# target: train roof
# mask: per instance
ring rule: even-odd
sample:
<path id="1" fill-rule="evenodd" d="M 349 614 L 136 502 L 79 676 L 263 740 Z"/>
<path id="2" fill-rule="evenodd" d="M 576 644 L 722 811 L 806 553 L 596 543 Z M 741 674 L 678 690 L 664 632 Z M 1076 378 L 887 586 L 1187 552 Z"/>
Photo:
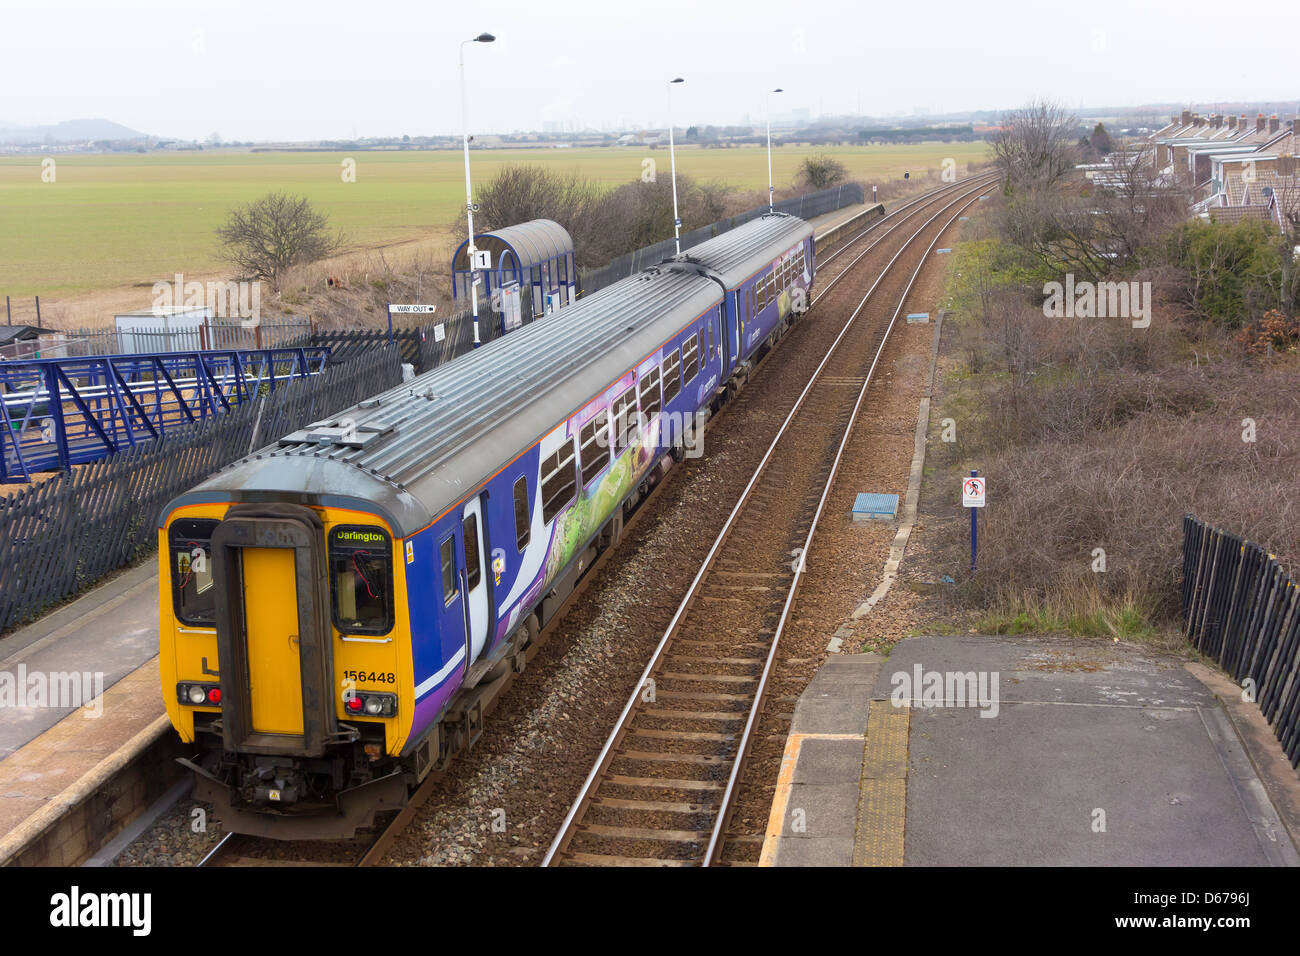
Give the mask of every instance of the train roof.
<path id="1" fill-rule="evenodd" d="M 652 353 L 681 328 L 721 302 L 722 291 L 716 282 L 694 273 L 651 269 L 607 287 L 544 319 L 528 324 L 474 351 L 280 440 L 218 472 L 168 507 L 207 501 L 297 499 L 303 503 L 342 504 L 366 500 L 388 519 L 399 537 L 418 531 Z M 351 443 L 345 443 L 337 422 L 351 418 L 356 427 Z"/>
<path id="2" fill-rule="evenodd" d="M 706 241 L 673 258 L 669 261 L 702 265 L 724 282 L 729 289 L 733 289 L 792 246 L 813 235 L 813 229 L 805 220 L 783 213 L 769 213 Z"/>

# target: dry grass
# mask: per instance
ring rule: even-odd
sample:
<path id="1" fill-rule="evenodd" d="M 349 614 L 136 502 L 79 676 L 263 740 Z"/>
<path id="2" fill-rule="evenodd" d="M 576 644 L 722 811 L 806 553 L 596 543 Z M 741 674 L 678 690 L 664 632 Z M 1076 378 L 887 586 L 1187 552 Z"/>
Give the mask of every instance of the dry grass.
<path id="1" fill-rule="evenodd" d="M 969 300 L 953 337 L 963 368 L 947 382 L 939 418 L 956 420 L 959 442 L 932 445 L 934 464 L 957 476 L 973 466 L 989 479 L 990 505 L 982 516 L 979 570 L 960 589 L 967 601 L 984 611 L 992 629 L 1066 629 L 1077 633 L 1131 637 L 1166 632 L 1178 613 L 1184 512 L 1241 534 L 1274 551 L 1294 575 L 1300 560 L 1300 355 L 1251 356 L 1230 334 L 1180 316 L 1174 307 L 1158 301 L 1150 329 L 1133 329 L 1125 319 L 1047 319 L 1023 288 L 1001 288 L 984 309 Z"/>

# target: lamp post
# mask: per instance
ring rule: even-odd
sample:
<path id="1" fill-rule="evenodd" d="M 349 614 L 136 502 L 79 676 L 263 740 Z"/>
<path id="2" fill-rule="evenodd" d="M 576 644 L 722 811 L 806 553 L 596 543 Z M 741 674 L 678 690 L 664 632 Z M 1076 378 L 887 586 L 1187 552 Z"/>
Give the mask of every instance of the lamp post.
<path id="1" fill-rule="evenodd" d="M 774 212 L 774 189 L 772 173 L 771 136 L 770 111 L 770 94 L 765 94 L 765 116 L 767 132 L 767 159 L 769 179 L 769 213 Z M 783 92 L 782 88 L 776 88 L 770 93 L 779 93 Z"/>
<path id="2" fill-rule="evenodd" d="M 668 115 L 669 125 L 668 129 L 670 140 L 670 159 L 672 184 L 675 244 L 676 254 L 680 255 L 680 232 L 681 220 L 678 213 L 678 203 L 675 172 L 675 152 L 671 106 L 671 99 L 672 85 L 684 83 L 684 79 L 679 77 L 668 81 L 667 87 L 668 95 Z"/>
<path id="3" fill-rule="evenodd" d="M 460 44 L 459 59 L 462 111 L 463 139 L 466 190 L 466 206 L 468 230 L 467 258 L 470 269 L 470 286 L 474 333 L 473 348 L 480 347 L 477 292 L 477 276 L 474 270 L 474 262 L 476 251 L 474 239 L 472 190 L 470 172 L 468 123 L 467 118 L 467 103 L 464 62 L 464 49 L 468 43 L 492 43 L 495 39 L 495 35 L 485 32 Z"/>

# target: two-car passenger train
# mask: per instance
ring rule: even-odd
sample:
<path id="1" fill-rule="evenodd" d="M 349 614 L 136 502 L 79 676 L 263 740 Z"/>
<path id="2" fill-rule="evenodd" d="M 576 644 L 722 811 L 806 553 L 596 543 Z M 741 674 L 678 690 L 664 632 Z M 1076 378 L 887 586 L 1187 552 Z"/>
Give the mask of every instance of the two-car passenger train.
<path id="1" fill-rule="evenodd" d="M 284 838 L 349 836 L 379 809 L 402 806 L 411 787 L 481 731 L 483 690 L 523 663 L 526 650 L 601 550 L 617 542 L 624 520 L 689 438 L 688 423 L 720 406 L 799 311 L 816 273 L 812 229 L 798 218 L 775 213 L 756 219 L 455 360 L 251 454 L 169 503 L 160 519 L 161 681 L 170 719 L 183 740 L 196 743 L 197 797 L 213 801 L 227 829 Z"/>

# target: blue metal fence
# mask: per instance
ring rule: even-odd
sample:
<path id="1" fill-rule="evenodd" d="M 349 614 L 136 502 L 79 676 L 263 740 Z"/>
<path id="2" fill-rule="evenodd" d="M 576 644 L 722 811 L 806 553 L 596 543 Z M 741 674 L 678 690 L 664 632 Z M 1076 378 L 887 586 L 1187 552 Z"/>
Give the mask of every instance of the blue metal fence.
<path id="1" fill-rule="evenodd" d="M 0 362 L 0 482 L 30 481 L 34 472 L 69 469 L 104 457 L 122 449 L 165 436 L 169 429 L 226 412 L 260 394 L 272 392 L 287 380 L 317 375 L 325 369 L 332 350 L 326 346 L 273 349 L 171 352 L 62 359 L 36 359 Z"/>

